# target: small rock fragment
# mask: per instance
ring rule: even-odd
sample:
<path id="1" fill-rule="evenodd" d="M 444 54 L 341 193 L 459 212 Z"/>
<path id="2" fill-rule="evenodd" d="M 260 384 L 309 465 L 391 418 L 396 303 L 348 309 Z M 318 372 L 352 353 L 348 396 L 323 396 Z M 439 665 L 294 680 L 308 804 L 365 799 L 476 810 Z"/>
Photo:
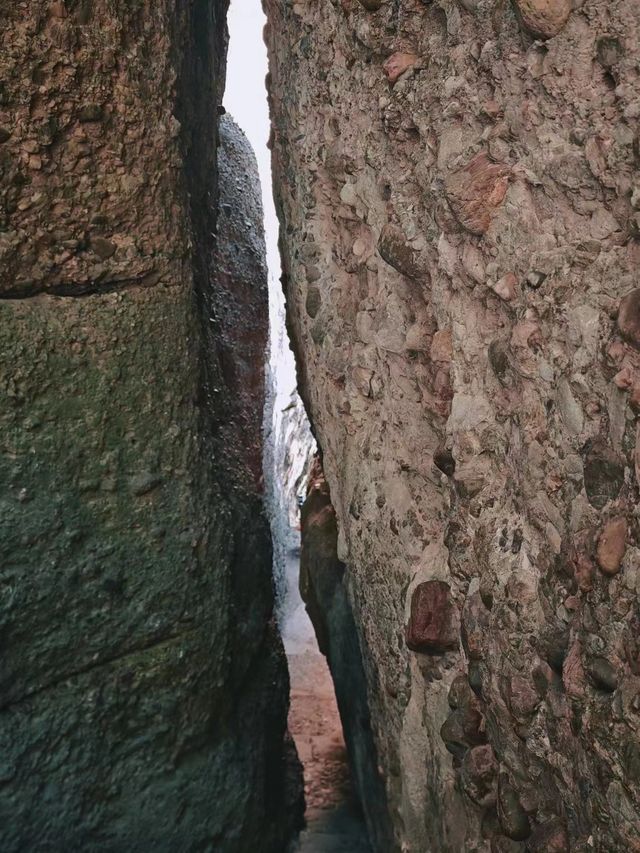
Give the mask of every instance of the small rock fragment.
<path id="1" fill-rule="evenodd" d="M 626 550 L 627 522 L 624 517 L 616 517 L 607 522 L 603 528 L 598 540 L 597 549 L 597 559 L 601 569 L 608 575 L 614 575 L 618 573 Z"/>
<path id="2" fill-rule="evenodd" d="M 377 246 L 379 253 L 385 262 L 404 275 L 411 278 L 418 278 L 421 272 L 416 261 L 415 253 L 401 229 L 391 224 L 387 224 L 383 227 Z"/>
<path id="3" fill-rule="evenodd" d="M 415 64 L 417 60 L 417 55 L 410 53 L 395 52 L 383 64 L 383 69 L 389 81 L 393 85 L 399 78 L 399 77 Z"/>
<path id="4" fill-rule="evenodd" d="M 640 288 L 637 288 L 625 296 L 621 301 L 617 320 L 617 324 L 621 334 L 627 341 L 640 349 Z"/>
<path id="5" fill-rule="evenodd" d="M 558 34 L 565 25 L 571 12 L 571 0 L 514 0 L 515 10 L 522 25 L 532 36 L 543 39 L 548 39 Z"/>
<path id="6" fill-rule="evenodd" d="M 452 599 L 449 585 L 443 581 L 431 580 L 420 584 L 414 589 L 411 604 L 411 613 L 406 635 L 407 646 L 413 651 L 432 654 L 441 653 L 458 648 L 458 618 L 456 609 Z"/>
<path id="7" fill-rule="evenodd" d="M 90 244 L 92 249 L 102 260 L 106 260 L 113 256 L 117 248 L 116 244 L 102 237 L 93 237 Z"/>
<path id="8" fill-rule="evenodd" d="M 453 357 L 452 334 L 450 329 L 441 329 L 434 333 L 430 350 L 431 361 L 447 363 L 451 361 Z"/>
<path id="9" fill-rule="evenodd" d="M 134 495 L 141 496 L 148 494 L 160 485 L 161 481 L 161 477 L 148 472 L 144 472 L 131 478 L 129 482 L 130 488 Z"/>
<path id="10" fill-rule="evenodd" d="M 511 301 L 516 298 L 517 293 L 516 289 L 518 280 L 514 273 L 507 273 L 491 286 L 493 291 L 502 299 L 505 301 Z"/>
<path id="11" fill-rule="evenodd" d="M 464 228 L 474 234 L 480 235 L 486 232 L 490 225 L 493 214 L 502 203 L 507 192 L 509 170 L 507 166 L 492 162 L 483 151 L 470 161 L 467 165 L 448 176 L 445 182 L 446 194 L 454 216 Z"/>

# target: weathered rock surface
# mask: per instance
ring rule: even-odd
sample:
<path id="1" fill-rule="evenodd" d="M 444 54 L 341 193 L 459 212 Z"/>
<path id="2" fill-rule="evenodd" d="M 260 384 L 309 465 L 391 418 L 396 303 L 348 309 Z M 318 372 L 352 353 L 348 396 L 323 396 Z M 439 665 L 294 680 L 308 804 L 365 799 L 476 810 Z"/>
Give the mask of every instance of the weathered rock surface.
<path id="1" fill-rule="evenodd" d="M 636 1 L 462 0 L 304 3 L 268 0 L 275 183 L 281 220 L 289 321 L 299 362 L 301 388 L 318 439 L 337 521 L 338 547 L 366 674 L 368 706 L 398 849 L 418 851 L 631 850 L 640 838 L 640 798 L 637 747 L 640 732 L 638 486 L 640 463 L 636 418 L 640 396 L 637 308 L 640 222 L 638 69 L 640 8 Z M 421 585 L 436 582 L 450 591 L 441 601 L 457 613 L 461 644 L 415 652 L 406 645 L 412 602 Z"/>
<path id="2" fill-rule="evenodd" d="M 0 791 L 0 849 L 6 850 L 282 851 L 297 811 L 285 790 L 286 667 L 271 617 L 270 542 L 256 479 L 259 461 L 266 313 L 264 254 L 253 160 L 233 129 L 223 124 L 222 197 L 234 210 L 220 217 L 219 255 L 213 257 L 218 195 L 215 117 L 221 94 L 225 48 L 224 2 L 33 2 L 4 3 L 0 28 L 0 202 Z M 240 257 L 231 265 L 226 240 L 232 240 Z"/>

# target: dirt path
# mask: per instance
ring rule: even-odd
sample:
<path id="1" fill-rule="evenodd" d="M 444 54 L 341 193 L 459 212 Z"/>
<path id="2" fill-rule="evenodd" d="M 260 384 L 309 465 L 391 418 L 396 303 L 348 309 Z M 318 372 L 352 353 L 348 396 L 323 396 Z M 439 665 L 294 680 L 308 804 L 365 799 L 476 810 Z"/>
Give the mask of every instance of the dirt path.
<path id="1" fill-rule="evenodd" d="M 370 853 L 363 822 L 352 792 L 345 747 L 331 678 L 325 659 L 318 650 L 313 629 L 300 598 L 297 585 L 298 567 L 297 555 L 291 553 L 287 567 L 287 580 L 289 591 L 282 628 L 282 633 L 289 664 L 291 683 L 291 707 L 289 717 L 289 725 L 304 767 L 307 829 L 300 836 L 298 853 Z"/>

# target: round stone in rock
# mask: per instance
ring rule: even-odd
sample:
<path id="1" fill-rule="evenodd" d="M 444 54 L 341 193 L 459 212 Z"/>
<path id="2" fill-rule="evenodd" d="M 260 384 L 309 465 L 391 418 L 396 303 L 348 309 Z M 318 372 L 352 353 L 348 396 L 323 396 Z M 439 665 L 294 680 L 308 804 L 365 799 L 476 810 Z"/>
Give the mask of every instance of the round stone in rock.
<path id="1" fill-rule="evenodd" d="M 618 573 L 626 550 L 627 522 L 624 517 L 616 517 L 607 522 L 603 528 L 598 540 L 597 549 L 597 560 L 602 571 L 609 575 L 614 575 Z"/>
<path id="2" fill-rule="evenodd" d="M 596 657 L 590 663 L 588 667 L 588 673 L 595 686 L 607 692 L 614 692 L 618 685 L 618 677 L 614 666 L 606 658 Z"/>
<path id="3" fill-rule="evenodd" d="M 621 335 L 630 343 L 636 347 L 640 348 L 640 288 L 637 288 L 625 296 L 621 301 L 618 314 L 617 323 Z"/>
<path id="4" fill-rule="evenodd" d="M 513 0 L 516 10 L 523 27 L 533 36 L 542 39 L 548 39 L 558 34 L 566 23 L 571 12 L 571 0 Z"/>
<path id="5" fill-rule="evenodd" d="M 443 581 L 433 580 L 419 584 L 414 590 L 411 603 L 411 613 L 406 635 L 407 646 L 413 651 L 425 653 L 440 653 L 458 648 L 459 642 L 458 616 L 449 585 Z"/>
<path id="6" fill-rule="evenodd" d="M 496 785 L 498 766 L 491 745 L 485 744 L 470 749 L 464 756 L 461 769 L 461 781 L 463 789 L 473 802 L 484 808 L 491 807 L 496 801 Z"/>
<path id="7" fill-rule="evenodd" d="M 310 286 L 308 289 L 305 305 L 306 311 L 309 317 L 314 318 L 317 316 L 320 310 L 322 301 L 320 290 L 316 287 Z"/>

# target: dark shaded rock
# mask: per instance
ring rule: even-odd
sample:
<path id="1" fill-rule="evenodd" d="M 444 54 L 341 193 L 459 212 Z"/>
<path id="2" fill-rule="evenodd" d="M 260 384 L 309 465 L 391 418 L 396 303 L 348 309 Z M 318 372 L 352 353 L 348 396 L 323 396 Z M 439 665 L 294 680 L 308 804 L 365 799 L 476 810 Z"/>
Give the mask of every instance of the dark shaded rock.
<path id="1" fill-rule="evenodd" d="M 617 320 L 617 324 L 621 334 L 627 341 L 640 349 L 640 287 L 625 295 L 620 304 Z"/>
<path id="2" fill-rule="evenodd" d="M 79 110 L 78 115 L 80 122 L 86 123 L 102 121 L 104 114 L 104 109 L 100 104 L 90 103 L 85 105 Z"/>
<path id="3" fill-rule="evenodd" d="M 115 252 L 117 248 L 116 244 L 109 240 L 101 237 L 92 237 L 90 245 L 92 250 L 103 260 L 109 259 Z"/>
<path id="4" fill-rule="evenodd" d="M 420 277 L 421 273 L 414 251 L 401 230 L 396 225 L 386 224 L 382 230 L 378 243 L 378 250 L 381 256 L 388 264 L 407 277 L 414 278 Z"/>
<path id="5" fill-rule="evenodd" d="M 587 672 L 590 678 L 596 687 L 607 692 L 614 692 L 618 685 L 618 677 L 615 667 L 606 658 L 600 657 L 596 657 L 590 661 L 587 667 Z"/>
<path id="6" fill-rule="evenodd" d="M 482 693 L 484 675 L 483 674 L 483 668 L 481 663 L 476 660 L 471 660 L 468 669 L 468 681 L 471 688 L 476 696 L 480 697 Z"/>
<path id="7" fill-rule="evenodd" d="M 602 509 L 609 501 L 617 498 L 624 481 L 624 463 L 620 456 L 599 439 L 587 446 L 584 464 L 584 485 L 590 503 L 598 509 Z"/>
<path id="8" fill-rule="evenodd" d="M 318 287 L 309 287 L 307 293 L 305 307 L 307 313 L 312 319 L 316 317 L 320 310 L 322 303 L 321 293 Z"/>
<path id="9" fill-rule="evenodd" d="M 507 343 L 500 340 L 493 340 L 488 347 L 488 354 L 489 362 L 497 378 L 502 382 L 505 378 L 509 369 L 510 359 L 510 351 Z"/>
<path id="10" fill-rule="evenodd" d="M 547 821 L 535 828 L 526 845 L 526 850 L 530 853 L 570 853 L 570 849 L 569 839 L 566 827 L 562 820 L 558 818 Z"/>
<path id="11" fill-rule="evenodd" d="M 434 454 L 434 463 L 447 477 L 452 477 L 455 472 L 455 461 L 450 450 L 443 447 L 437 450 Z"/>
<path id="12" fill-rule="evenodd" d="M 449 585 L 445 582 L 434 580 L 419 584 L 413 591 L 411 605 L 411 613 L 406 635 L 407 645 L 412 651 L 435 654 L 458 648 L 459 641 L 458 616 Z"/>
<path id="13" fill-rule="evenodd" d="M 385 0 L 359 0 L 362 6 L 369 11 L 377 11 L 384 4 Z"/>
<path id="14" fill-rule="evenodd" d="M 499 821 L 505 835 L 515 841 L 521 841 L 527 839 L 531 833 L 531 827 L 529 818 L 521 803 L 517 792 L 510 783 L 506 774 L 501 773 L 499 777 L 497 809 Z"/>
<path id="15" fill-rule="evenodd" d="M 618 38 L 611 36 L 603 36 L 597 40 L 596 49 L 598 60 L 603 67 L 609 70 L 616 66 L 622 57 L 623 53 L 622 46 Z"/>
<path id="16" fill-rule="evenodd" d="M 464 676 L 457 676 L 452 684 L 449 695 L 449 703 L 453 710 L 441 727 L 440 734 L 448 751 L 457 758 L 461 759 L 469 748 L 486 742 L 486 736 L 484 726 L 484 719 L 479 701 L 471 690 L 467 680 Z"/>
<path id="17" fill-rule="evenodd" d="M 222 334 L 210 334 L 212 309 L 222 309 L 228 292 L 214 271 L 211 234 L 217 233 L 218 155 L 214 117 L 222 94 L 226 3 L 167 4 L 160 13 L 150 0 L 133 3 L 65 3 L 51 19 L 48 1 L 15 6 L 0 18 L 0 89 L 9 93 L 16 147 L 51 151 L 35 205 L 19 210 L 21 242 L 0 251 L 0 292 L 11 295 L 19 275 L 36 298 L 0 299 L 0 434 L 12 437 L 0 449 L 0 588 L 19 587 L 19 596 L 0 596 L 0 679 L 2 782 L 0 789 L 0 849 L 5 853 L 23 850 L 149 850 L 284 851 L 300 812 L 300 778 L 287 790 L 287 673 L 282 646 L 272 621 L 271 544 L 259 487 L 245 473 L 254 452 L 261 459 L 264 343 L 268 334 L 266 276 L 253 266 L 253 348 L 232 348 L 232 359 L 246 358 L 249 395 L 223 367 Z M 126 238 L 126 251 L 115 252 L 97 237 L 87 243 L 88 223 Z M 0 198 L 28 180 L 0 164 Z M 99 126 L 74 127 L 73 116 L 95 123 L 103 114 L 95 104 L 108 96 L 114 119 Z M 100 254 L 109 258 L 110 278 L 94 280 Z M 79 6 L 93 11 L 87 31 L 77 31 Z M 237 250 L 246 248 L 246 225 Z M 235 206 L 251 203 L 236 193 Z"/>

